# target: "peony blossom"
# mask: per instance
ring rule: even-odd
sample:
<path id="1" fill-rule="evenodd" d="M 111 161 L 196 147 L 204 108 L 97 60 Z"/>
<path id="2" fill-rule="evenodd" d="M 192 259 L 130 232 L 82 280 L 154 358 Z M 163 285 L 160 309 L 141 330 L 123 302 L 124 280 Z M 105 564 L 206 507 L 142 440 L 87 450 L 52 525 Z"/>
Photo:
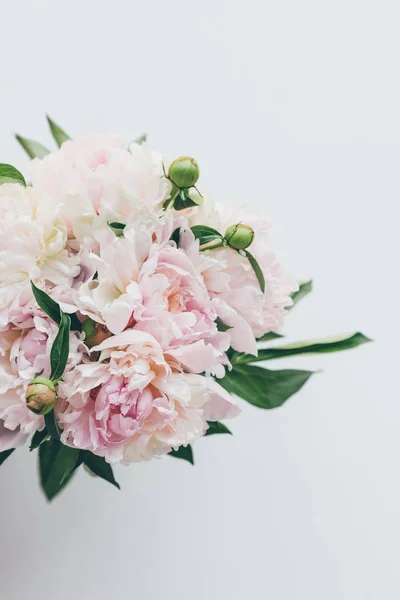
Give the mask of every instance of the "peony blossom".
<path id="1" fill-rule="evenodd" d="M 60 401 L 57 412 L 63 431 L 62 440 L 65 444 L 89 450 L 111 462 L 132 462 L 166 454 L 173 448 L 188 444 L 204 434 L 207 428 L 207 418 L 217 419 L 236 415 L 238 410 L 227 393 L 214 382 L 202 377 L 174 373 L 164 357 L 162 349 L 154 337 L 147 333 L 131 329 L 108 339 L 92 350 L 101 353 L 98 362 L 83 364 L 66 374 L 64 382 L 60 384 Z"/>

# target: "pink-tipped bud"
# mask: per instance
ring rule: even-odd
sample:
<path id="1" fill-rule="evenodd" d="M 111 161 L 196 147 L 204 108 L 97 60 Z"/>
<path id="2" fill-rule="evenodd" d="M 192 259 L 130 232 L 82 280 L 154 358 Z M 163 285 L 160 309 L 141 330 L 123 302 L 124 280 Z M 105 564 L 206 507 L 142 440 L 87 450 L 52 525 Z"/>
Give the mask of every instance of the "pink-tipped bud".
<path id="1" fill-rule="evenodd" d="M 26 394 L 26 403 L 28 408 L 37 415 L 44 415 L 48 413 L 52 410 L 57 399 L 57 395 L 54 383 L 49 379 L 42 377 L 37 377 L 32 380 L 28 386 Z"/>

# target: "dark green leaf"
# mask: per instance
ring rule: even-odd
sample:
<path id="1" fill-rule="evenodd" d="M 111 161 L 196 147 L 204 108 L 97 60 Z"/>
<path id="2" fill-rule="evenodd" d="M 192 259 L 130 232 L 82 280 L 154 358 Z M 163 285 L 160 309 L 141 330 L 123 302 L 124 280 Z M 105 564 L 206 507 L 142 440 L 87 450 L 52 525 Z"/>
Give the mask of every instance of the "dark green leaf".
<path id="1" fill-rule="evenodd" d="M 106 462 L 104 458 L 97 456 L 90 452 L 87 452 L 84 458 L 84 463 L 89 469 L 93 474 L 107 481 L 119 489 L 121 489 L 119 485 L 116 481 L 114 477 L 113 470 L 110 464 Z"/>
<path id="2" fill-rule="evenodd" d="M 39 447 L 39 467 L 41 486 L 48 500 L 52 500 L 65 486 L 71 478 L 76 464 L 79 457 L 79 450 L 64 445 L 58 440 L 52 439 L 43 443 Z"/>
<path id="3" fill-rule="evenodd" d="M 222 423 L 218 422 L 214 422 L 208 421 L 209 428 L 207 430 L 205 434 L 205 436 L 217 434 L 228 434 L 232 435 L 231 431 Z"/>
<path id="4" fill-rule="evenodd" d="M 226 325 L 218 316 L 217 319 L 215 321 L 218 331 L 223 332 L 225 332 L 231 329 L 233 327 L 228 325 Z"/>
<path id="5" fill-rule="evenodd" d="M 15 137 L 20 144 L 31 159 L 37 158 L 41 159 L 42 158 L 49 154 L 49 150 L 40 143 L 30 139 L 24 138 L 22 136 L 16 135 Z"/>
<path id="6" fill-rule="evenodd" d="M 0 184 L 9 183 L 15 183 L 20 184 L 26 187 L 26 183 L 23 176 L 16 168 L 11 165 L 2 163 L 0 166 Z"/>
<path id="7" fill-rule="evenodd" d="M 255 258 L 249 251 L 245 250 L 245 253 L 256 275 L 261 289 L 264 294 L 265 290 L 265 279 L 262 271 L 260 266 L 258 262 Z"/>
<path id="8" fill-rule="evenodd" d="M 275 332 L 268 332 L 263 336 L 259 338 L 257 338 L 257 342 L 265 342 L 280 338 L 284 337 L 284 336 Z"/>
<path id="9" fill-rule="evenodd" d="M 15 449 L 10 449 L 2 452 L 0 452 L 0 465 L 2 465 L 9 456 L 13 453 Z"/>
<path id="10" fill-rule="evenodd" d="M 31 285 L 33 293 L 37 303 L 48 316 L 58 324 L 61 322 L 61 310 L 59 304 L 50 297 L 47 293 L 39 289 L 31 280 Z M 78 318 L 76 314 L 70 314 L 69 316 L 71 320 L 71 329 L 81 331 L 82 327 L 81 323 Z"/>
<path id="11" fill-rule="evenodd" d="M 126 227 L 126 224 L 121 223 L 117 222 L 108 222 L 108 225 L 110 229 L 114 232 L 117 237 L 119 237 L 123 236 L 125 227 Z"/>
<path id="12" fill-rule="evenodd" d="M 192 449 L 190 445 L 186 446 L 181 446 L 176 450 L 171 450 L 169 454 L 171 456 L 185 460 L 189 462 L 193 465 L 194 463 L 193 453 Z"/>
<path id="13" fill-rule="evenodd" d="M 203 238 L 205 236 L 214 236 L 222 238 L 223 236 L 216 230 L 210 227 L 203 225 L 197 225 L 192 227 L 191 226 L 191 230 L 194 235 L 195 239 Z"/>
<path id="14" fill-rule="evenodd" d="M 312 280 L 308 280 L 310 281 L 300 283 L 299 286 L 299 290 L 295 292 L 291 295 L 293 301 L 293 305 L 292 306 L 287 308 L 287 310 L 290 310 L 295 305 L 303 298 L 310 293 L 311 293 L 313 284 Z"/>
<path id="15" fill-rule="evenodd" d="M 49 435 L 47 430 L 45 426 L 41 431 L 36 431 L 32 439 L 29 450 L 31 451 L 39 447 L 42 442 L 49 436 Z"/>
<path id="16" fill-rule="evenodd" d="M 269 409 L 279 407 L 302 387 L 313 373 L 309 371 L 297 370 L 283 370 L 273 371 L 250 365 L 237 365 L 221 379 L 217 381 L 221 385 L 230 393 L 235 394 L 252 404 L 260 408 Z"/>
<path id="17" fill-rule="evenodd" d="M 170 240 L 175 242 L 177 246 L 179 246 L 180 236 L 180 228 L 176 228 L 173 232 L 171 236 Z"/>
<path id="18" fill-rule="evenodd" d="M 41 290 L 31 281 L 31 285 L 34 296 L 39 306 L 51 319 L 57 323 L 60 323 L 61 319 L 61 313 L 60 306 L 45 292 Z"/>
<path id="19" fill-rule="evenodd" d="M 53 410 L 46 414 L 44 418 L 47 431 L 50 437 L 58 440 L 60 437 L 61 431 L 56 421 L 54 410 Z"/>
<path id="20" fill-rule="evenodd" d="M 238 362 L 239 364 L 250 363 L 286 357 L 300 354 L 325 353 L 336 352 L 351 349 L 363 344 L 370 342 L 371 340 L 359 332 L 355 333 L 318 340 L 306 341 L 290 344 L 284 346 L 264 349 L 259 350 L 257 358 L 251 355 L 243 354 L 235 358 L 233 362 Z"/>
<path id="21" fill-rule="evenodd" d="M 180 190 L 174 201 L 174 209 L 177 211 L 196 206 L 200 205 L 199 204 L 199 203 L 189 196 L 189 194 L 184 190 Z"/>
<path id="22" fill-rule="evenodd" d="M 63 375 L 68 358 L 69 353 L 70 329 L 71 321 L 69 315 L 61 312 L 61 321 L 57 335 L 53 342 L 50 354 L 51 372 L 50 379 L 54 381 L 59 380 Z"/>
<path id="23" fill-rule="evenodd" d="M 59 147 L 66 141 L 70 139 L 70 138 L 47 114 L 46 117 L 52 134 L 54 139 Z"/>

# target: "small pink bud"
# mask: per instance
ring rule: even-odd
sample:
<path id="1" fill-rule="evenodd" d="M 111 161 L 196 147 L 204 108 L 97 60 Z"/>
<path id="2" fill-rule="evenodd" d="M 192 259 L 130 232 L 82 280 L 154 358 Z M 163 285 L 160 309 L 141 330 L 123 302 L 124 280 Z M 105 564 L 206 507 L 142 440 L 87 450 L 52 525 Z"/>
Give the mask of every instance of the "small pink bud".
<path id="1" fill-rule="evenodd" d="M 44 415 L 52 410 L 57 399 L 57 395 L 54 383 L 49 379 L 42 377 L 37 377 L 32 380 L 28 386 L 26 394 L 26 403 L 29 410 L 38 415 Z"/>

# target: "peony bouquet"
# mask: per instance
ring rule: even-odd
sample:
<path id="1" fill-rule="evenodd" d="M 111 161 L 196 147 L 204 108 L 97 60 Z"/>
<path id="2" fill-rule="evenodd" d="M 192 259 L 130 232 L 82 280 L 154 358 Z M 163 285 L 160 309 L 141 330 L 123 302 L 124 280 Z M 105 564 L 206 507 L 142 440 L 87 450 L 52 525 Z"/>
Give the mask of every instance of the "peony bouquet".
<path id="1" fill-rule="evenodd" d="M 51 153 L 40 143 L 16 136 L 30 157 L 30 184 L 18 170 L 7 164 L 0 164 L 0 465 L 18 447 L 28 443 L 31 450 L 37 450 L 41 487 L 49 500 L 62 490 L 80 466 L 117 486 L 111 466 L 116 463 L 130 463 L 167 455 L 193 462 L 192 444 L 202 436 L 231 433 L 223 421 L 239 414 L 235 395 L 264 410 L 280 406 L 304 385 L 313 372 L 302 370 L 269 370 L 255 363 L 299 354 L 343 350 L 369 341 L 359 333 L 326 340 L 276 346 L 287 311 L 311 290 L 311 281 L 300 285 L 287 275 L 270 248 L 269 224 L 244 207 L 228 208 L 215 204 L 203 194 L 197 162 L 189 156 L 171 160 L 148 149 L 144 136 L 127 147 L 119 137 L 111 135 L 86 135 L 72 140 L 51 119 L 47 119 L 59 149 Z"/>

